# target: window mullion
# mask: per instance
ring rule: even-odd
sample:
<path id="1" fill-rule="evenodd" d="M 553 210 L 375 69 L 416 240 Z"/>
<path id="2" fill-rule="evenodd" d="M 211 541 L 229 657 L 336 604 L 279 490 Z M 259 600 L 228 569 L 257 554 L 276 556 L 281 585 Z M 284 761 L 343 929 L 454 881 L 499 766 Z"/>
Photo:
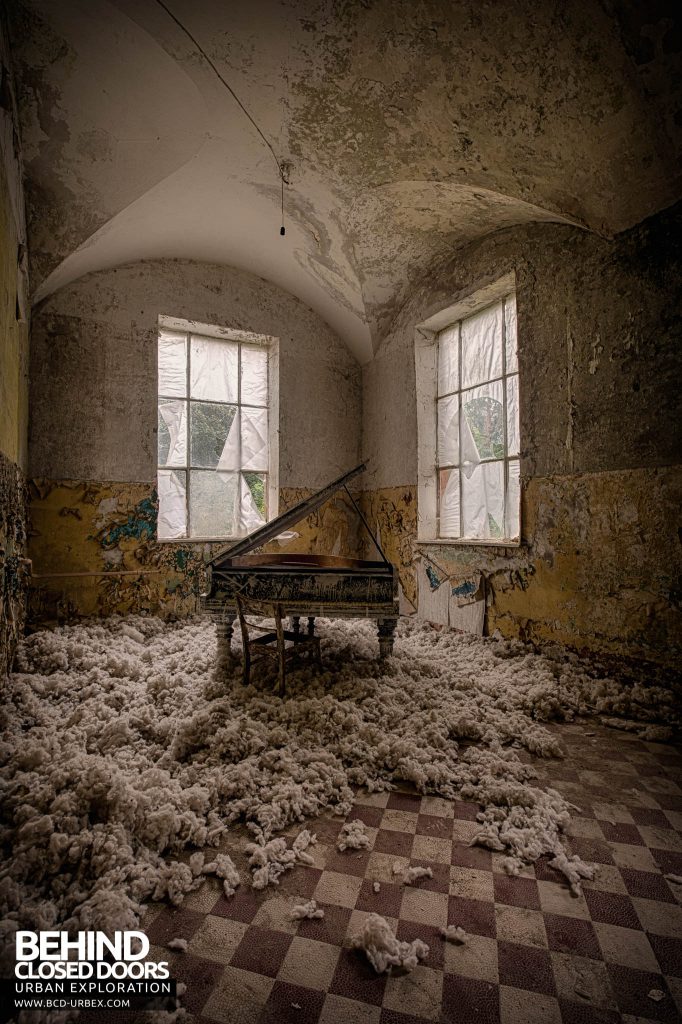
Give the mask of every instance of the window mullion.
<path id="1" fill-rule="evenodd" d="M 238 428 L 238 477 L 237 481 L 238 487 L 236 502 L 239 513 L 239 521 L 235 525 L 237 536 L 240 532 L 241 514 L 242 514 L 241 499 L 242 463 L 242 443 L 241 420 L 241 374 L 242 352 L 242 345 L 240 341 L 238 345 L 237 388 L 237 406 Z"/>
<path id="2" fill-rule="evenodd" d="M 463 510 L 462 459 L 462 445 L 463 431 L 462 427 L 463 405 L 462 396 L 463 392 L 462 361 L 462 321 L 460 320 L 458 326 L 458 377 L 459 391 L 458 414 L 458 438 L 459 452 L 458 465 L 459 513 L 459 537 L 462 538 L 463 534 Z"/>
<path id="3" fill-rule="evenodd" d="M 508 484 L 508 441 L 507 418 L 507 381 L 506 358 L 506 298 L 502 299 L 502 370 L 503 374 L 502 378 L 503 436 L 503 522 L 503 537 L 506 538 L 507 530 Z"/>
<path id="4" fill-rule="evenodd" d="M 186 387 L 187 415 L 186 430 L 186 451 L 187 455 L 186 486 L 186 492 L 185 496 L 186 506 L 186 536 L 188 540 L 191 535 L 190 514 L 190 493 L 191 463 L 191 433 L 190 429 L 191 415 L 191 399 L 190 395 L 191 387 L 190 364 L 191 336 L 189 332 L 185 335 L 187 340 Z"/>
<path id="5" fill-rule="evenodd" d="M 435 456 L 436 494 L 437 495 L 436 514 L 436 537 L 440 537 L 441 503 L 441 485 L 439 453 L 440 420 L 439 405 L 439 386 L 440 382 L 439 375 L 441 344 L 441 333 L 437 333 L 436 338 L 435 373 L 435 403 L 434 401 L 436 423 Z"/>

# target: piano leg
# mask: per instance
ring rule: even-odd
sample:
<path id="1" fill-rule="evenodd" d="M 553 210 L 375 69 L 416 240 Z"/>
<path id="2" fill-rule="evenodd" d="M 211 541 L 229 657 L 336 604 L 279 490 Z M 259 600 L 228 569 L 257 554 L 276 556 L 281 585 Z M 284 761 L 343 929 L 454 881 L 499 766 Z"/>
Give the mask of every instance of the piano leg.
<path id="1" fill-rule="evenodd" d="M 235 620 L 233 617 L 227 617 L 216 624 L 218 665 L 231 666 L 234 659 L 231 650 L 231 643 L 233 635 L 233 624 Z"/>
<path id="2" fill-rule="evenodd" d="M 300 633 L 300 616 L 296 615 L 292 615 L 290 618 L 291 629 L 296 636 L 298 637 Z"/>
<path id="3" fill-rule="evenodd" d="M 379 652 L 380 660 L 390 656 L 393 652 L 394 638 L 394 634 L 397 623 L 397 619 L 391 618 L 389 619 L 378 619 Z"/>
<path id="4" fill-rule="evenodd" d="M 310 638 L 315 635 L 315 616 L 308 616 L 308 622 L 307 633 Z"/>

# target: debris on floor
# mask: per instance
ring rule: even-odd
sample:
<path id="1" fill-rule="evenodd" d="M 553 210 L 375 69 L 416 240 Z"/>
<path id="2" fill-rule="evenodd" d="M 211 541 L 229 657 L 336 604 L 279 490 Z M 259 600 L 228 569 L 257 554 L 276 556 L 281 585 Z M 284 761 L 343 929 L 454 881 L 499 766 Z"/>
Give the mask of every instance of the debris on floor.
<path id="1" fill-rule="evenodd" d="M 305 667 L 291 673 L 287 698 L 278 698 L 266 684 L 243 686 L 238 666 L 230 676 L 217 669 L 214 626 L 199 619 L 172 624 L 138 616 L 95 621 L 36 633 L 23 640 L 1 713 L 4 736 L 0 751 L 2 846 L 8 869 L 0 887 L 0 913 L 6 921 L 1 940 L 12 960 L 15 929 L 136 929 L 142 902 L 167 899 L 176 904 L 202 883 L 205 869 L 197 853 L 185 864 L 176 856 L 217 845 L 233 823 L 246 823 L 255 839 L 247 851 L 255 888 L 276 884 L 283 872 L 314 860 L 308 850 L 314 839 L 305 829 L 290 846 L 277 832 L 327 810 L 346 816 L 352 807 L 354 786 L 382 792 L 404 779 L 422 793 L 480 803 L 478 843 L 507 854 L 512 868 L 547 853 L 576 890 L 591 865 L 566 853 L 563 838 L 572 806 L 560 793 L 537 783 L 537 769 L 520 755 L 562 757 L 561 743 L 542 721 L 570 721 L 577 715 L 623 715 L 630 721 L 680 723 L 671 692 L 596 678 L 580 659 L 538 654 L 525 647 L 405 622 L 392 660 L 376 661 L 374 628 L 368 623 L 318 620 L 327 669 L 319 675 Z M 224 881 L 233 891 L 238 875 L 226 867 Z"/>
<path id="2" fill-rule="evenodd" d="M 324 910 L 318 907 L 315 899 L 311 899 L 304 903 L 295 904 L 291 910 L 291 920 L 302 919 L 322 919 L 324 916 Z"/>
<path id="3" fill-rule="evenodd" d="M 365 825 L 361 820 L 357 819 L 349 823 L 344 824 L 342 831 L 337 843 L 337 850 L 342 851 L 349 849 L 365 849 L 369 848 L 371 841 Z"/>
<path id="4" fill-rule="evenodd" d="M 247 844 L 245 848 L 249 865 L 253 872 L 252 885 L 254 889 L 263 889 L 270 885 L 278 885 L 280 877 L 284 872 L 292 869 L 297 863 L 312 864 L 314 859 L 306 852 L 309 845 L 316 843 L 316 837 L 305 830 L 296 837 L 291 848 L 287 847 L 286 838 L 279 837 L 266 842 L 262 833 L 259 842 Z"/>
<path id="5" fill-rule="evenodd" d="M 409 886 L 418 881 L 424 878 L 433 878 L 433 871 L 431 867 L 411 866 L 406 868 L 403 875 L 403 881 L 404 885 Z"/>
<path id="6" fill-rule="evenodd" d="M 239 873 L 232 859 L 228 854 L 219 854 L 208 864 L 204 864 L 202 871 L 203 874 L 214 874 L 223 880 L 223 887 L 225 895 L 228 897 L 233 896 L 240 883 L 240 878 Z"/>
<path id="7" fill-rule="evenodd" d="M 429 955 L 429 945 L 418 939 L 408 942 L 398 940 L 385 918 L 375 913 L 370 913 L 364 922 L 361 932 L 352 938 L 352 947 L 364 951 L 374 970 L 379 974 L 389 971 L 394 966 L 410 971 L 417 967 L 420 960 L 424 960 Z"/>

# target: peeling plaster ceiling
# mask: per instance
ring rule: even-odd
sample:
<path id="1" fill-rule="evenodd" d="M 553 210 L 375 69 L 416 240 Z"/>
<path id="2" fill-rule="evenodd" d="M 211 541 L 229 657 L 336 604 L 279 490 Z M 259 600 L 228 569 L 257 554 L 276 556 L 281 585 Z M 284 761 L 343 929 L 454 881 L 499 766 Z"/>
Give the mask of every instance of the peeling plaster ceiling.
<path id="1" fill-rule="evenodd" d="M 233 265 L 266 277 L 308 303 L 342 336 L 361 363 L 371 358 L 414 280 L 446 253 L 493 230 L 533 220 L 565 222 L 612 235 L 680 198 L 679 96 L 668 95 L 679 78 L 679 29 L 665 4 L 587 0 L 506 0 L 257 0 L 230 4 L 213 0 L 167 0 L 168 5 L 206 50 L 270 141 L 280 161 L 291 162 L 290 184 L 285 191 L 287 236 L 280 238 L 280 184 L 273 156 L 195 47 L 155 0 L 21 0 L 12 6 L 12 31 L 20 96 L 34 302 L 86 273 L 141 258 L 180 257 Z"/>

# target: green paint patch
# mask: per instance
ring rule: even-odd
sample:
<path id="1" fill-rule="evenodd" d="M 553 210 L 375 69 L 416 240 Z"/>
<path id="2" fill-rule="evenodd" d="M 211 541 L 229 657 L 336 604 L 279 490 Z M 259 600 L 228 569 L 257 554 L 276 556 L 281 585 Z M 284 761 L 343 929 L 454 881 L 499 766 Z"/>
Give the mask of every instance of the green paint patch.
<path id="1" fill-rule="evenodd" d="M 115 524 L 99 533 L 98 538 L 102 547 L 106 549 L 114 548 L 124 539 L 153 540 L 156 533 L 157 516 L 156 493 L 154 492 L 150 498 L 146 498 L 139 502 L 124 522 Z"/>
<path id="2" fill-rule="evenodd" d="M 187 568 L 188 563 L 190 559 L 190 551 L 186 548 L 177 548 L 174 552 L 174 557 L 175 565 L 178 570 L 183 571 Z"/>

